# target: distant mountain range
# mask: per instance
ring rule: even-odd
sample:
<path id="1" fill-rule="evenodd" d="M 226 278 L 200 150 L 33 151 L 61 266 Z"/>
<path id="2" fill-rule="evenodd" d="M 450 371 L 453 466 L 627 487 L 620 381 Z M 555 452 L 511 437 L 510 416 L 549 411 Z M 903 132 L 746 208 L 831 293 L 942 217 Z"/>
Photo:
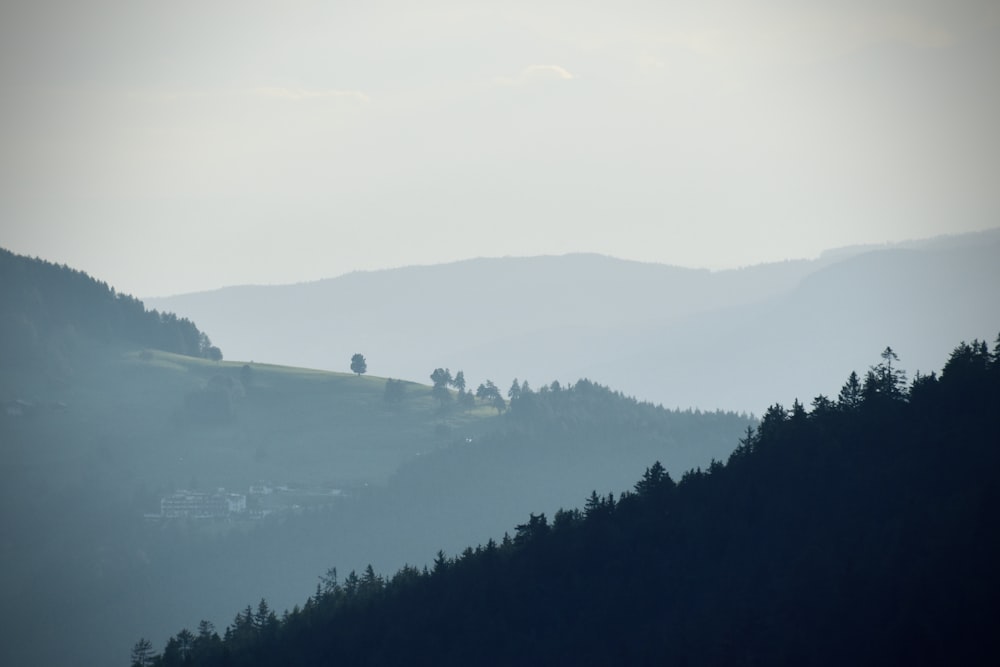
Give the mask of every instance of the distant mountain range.
<path id="1" fill-rule="evenodd" d="M 894 347 L 908 371 L 936 371 L 941 348 L 964 338 L 995 336 L 1000 324 L 994 289 L 1000 284 L 1000 228 L 990 231 L 881 246 L 858 246 L 830 251 L 814 260 L 797 260 L 716 272 L 626 261 L 599 255 L 577 255 L 469 260 L 450 264 L 355 273 L 315 282 L 281 286 L 244 286 L 145 300 L 148 305 L 189 317 L 211 334 L 231 358 L 346 371 L 352 353 L 362 351 L 375 374 L 425 382 L 435 367 L 462 369 L 473 385 L 490 378 L 504 389 L 515 377 L 535 384 L 588 378 L 642 399 L 670 406 L 762 411 L 771 399 L 810 401 L 817 388 L 835 394 L 844 381 L 844 368 L 867 369 L 886 345 Z"/>

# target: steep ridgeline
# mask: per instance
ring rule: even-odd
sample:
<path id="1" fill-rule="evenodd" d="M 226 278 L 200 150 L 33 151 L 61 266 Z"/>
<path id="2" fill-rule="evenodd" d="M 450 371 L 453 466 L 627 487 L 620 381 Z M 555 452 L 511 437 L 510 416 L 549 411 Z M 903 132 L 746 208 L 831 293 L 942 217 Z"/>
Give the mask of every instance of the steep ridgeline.
<path id="1" fill-rule="evenodd" d="M 221 358 L 221 352 L 190 320 L 154 310 L 146 310 L 142 301 L 113 289 L 83 272 L 35 258 L 17 255 L 0 247 L 0 368 L 36 368 L 40 362 L 65 362 L 81 341 L 120 342 L 191 356 Z"/>
<path id="2" fill-rule="evenodd" d="M 992 351 L 979 341 L 955 349 L 940 375 L 919 375 L 907 384 L 891 350 L 862 378 L 853 373 L 837 398 L 817 397 L 808 412 L 797 400 L 790 410 L 772 405 L 756 430 L 750 428 L 727 462 L 684 474 L 677 484 L 659 464 L 651 465 L 632 491 L 618 496 L 592 494 L 583 509 L 528 516 L 512 535 L 471 548 L 454 557 L 439 554 L 430 570 L 405 567 L 387 579 L 371 568 L 339 578 L 331 569 L 312 598 L 279 618 L 264 601 L 239 613 L 220 638 L 209 623 L 171 638 L 158 656 L 147 639 L 135 644 L 132 657 L 141 665 L 410 665 L 807 664 L 992 664 L 997 652 L 1000 540 L 998 534 L 1000 452 L 995 423 L 1000 397 L 1000 338 Z"/>

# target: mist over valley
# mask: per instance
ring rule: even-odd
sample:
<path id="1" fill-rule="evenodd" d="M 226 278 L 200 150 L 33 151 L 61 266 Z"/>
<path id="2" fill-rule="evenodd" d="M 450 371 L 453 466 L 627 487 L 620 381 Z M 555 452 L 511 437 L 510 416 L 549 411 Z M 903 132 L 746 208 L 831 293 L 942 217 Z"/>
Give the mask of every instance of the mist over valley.
<path id="1" fill-rule="evenodd" d="M 5 664 L 56 664 L 68 650 L 83 664 L 125 663 L 137 637 L 161 637 L 202 623 L 202 638 L 243 626 L 235 611 L 259 601 L 278 613 L 335 591 L 348 573 L 434 572 L 491 544 L 515 550 L 536 520 L 572 526 L 575 508 L 624 505 L 651 464 L 689 488 L 703 471 L 715 471 L 775 420 L 775 401 L 820 415 L 831 395 L 847 406 L 847 372 L 876 369 L 883 337 L 902 357 L 888 356 L 893 382 L 925 381 L 963 331 L 986 332 L 997 323 L 988 295 L 999 282 L 1000 239 L 992 232 L 882 248 L 849 248 L 820 258 L 717 273 L 616 260 L 595 255 L 484 260 L 348 276 L 304 285 L 236 288 L 141 302 L 77 270 L 3 251 L 2 300 L 0 503 L 4 508 L 2 621 L 10 631 L 2 652 Z"/>

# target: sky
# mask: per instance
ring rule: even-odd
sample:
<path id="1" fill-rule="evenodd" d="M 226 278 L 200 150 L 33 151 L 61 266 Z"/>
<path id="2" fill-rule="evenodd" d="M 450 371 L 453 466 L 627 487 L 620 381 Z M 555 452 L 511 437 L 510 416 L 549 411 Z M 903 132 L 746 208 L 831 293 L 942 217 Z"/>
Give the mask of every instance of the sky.
<path id="1" fill-rule="evenodd" d="M 308 1 L 3 0 L 0 4 L 0 247 L 73 266 L 136 296 L 160 296 L 241 284 L 293 283 L 363 270 L 491 256 L 595 252 L 636 260 L 717 269 L 816 255 L 827 247 L 906 240 L 1000 225 L 1000 4 L 993 0 L 663 1 Z"/>

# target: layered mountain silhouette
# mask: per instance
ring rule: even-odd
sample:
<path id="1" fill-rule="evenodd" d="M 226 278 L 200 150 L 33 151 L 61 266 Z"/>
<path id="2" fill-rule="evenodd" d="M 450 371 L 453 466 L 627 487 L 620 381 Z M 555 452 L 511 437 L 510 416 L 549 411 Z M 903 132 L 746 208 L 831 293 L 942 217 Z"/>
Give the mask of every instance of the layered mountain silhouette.
<path id="1" fill-rule="evenodd" d="M 526 512 L 569 506 L 589 490 L 622 491 L 654 459 L 676 473 L 727 456 L 752 420 L 744 414 L 663 409 L 587 381 L 517 386 L 521 396 L 494 402 L 414 383 L 390 382 L 383 375 L 325 371 L 219 359 L 207 335 L 185 318 L 146 309 L 143 303 L 84 273 L 0 250 L 0 409 L 0 563 L 0 624 L 7 630 L 0 648 L 0 665 L 57 665 L 69 654 L 78 665 L 126 664 L 127 642 L 142 631 L 160 636 L 204 618 L 221 625 L 245 600 L 264 598 L 289 608 L 316 585 L 317 577 L 332 565 L 348 570 L 372 563 L 381 570 L 430 561 L 438 548 L 453 551 L 511 529 Z"/>
<path id="2" fill-rule="evenodd" d="M 515 377 L 535 383 L 584 377 L 665 406 L 762 411 L 769 398 L 787 400 L 819 390 L 833 393 L 843 381 L 843 368 L 866 367 L 884 345 L 892 343 L 907 370 L 933 370 L 940 350 L 972 331 L 991 331 L 997 312 L 990 305 L 995 285 L 1000 284 L 1000 229 L 886 246 L 860 246 L 831 251 L 814 260 L 798 260 L 716 272 L 626 261 L 598 255 L 479 259 L 443 265 L 355 273 L 316 282 L 282 286 L 243 286 L 145 301 L 153 307 L 174 311 L 203 325 L 233 359 L 262 359 L 290 365 L 346 370 L 352 352 L 363 351 L 373 373 L 424 382 L 435 367 L 463 368 L 473 383 L 489 378 L 504 387 Z"/>

